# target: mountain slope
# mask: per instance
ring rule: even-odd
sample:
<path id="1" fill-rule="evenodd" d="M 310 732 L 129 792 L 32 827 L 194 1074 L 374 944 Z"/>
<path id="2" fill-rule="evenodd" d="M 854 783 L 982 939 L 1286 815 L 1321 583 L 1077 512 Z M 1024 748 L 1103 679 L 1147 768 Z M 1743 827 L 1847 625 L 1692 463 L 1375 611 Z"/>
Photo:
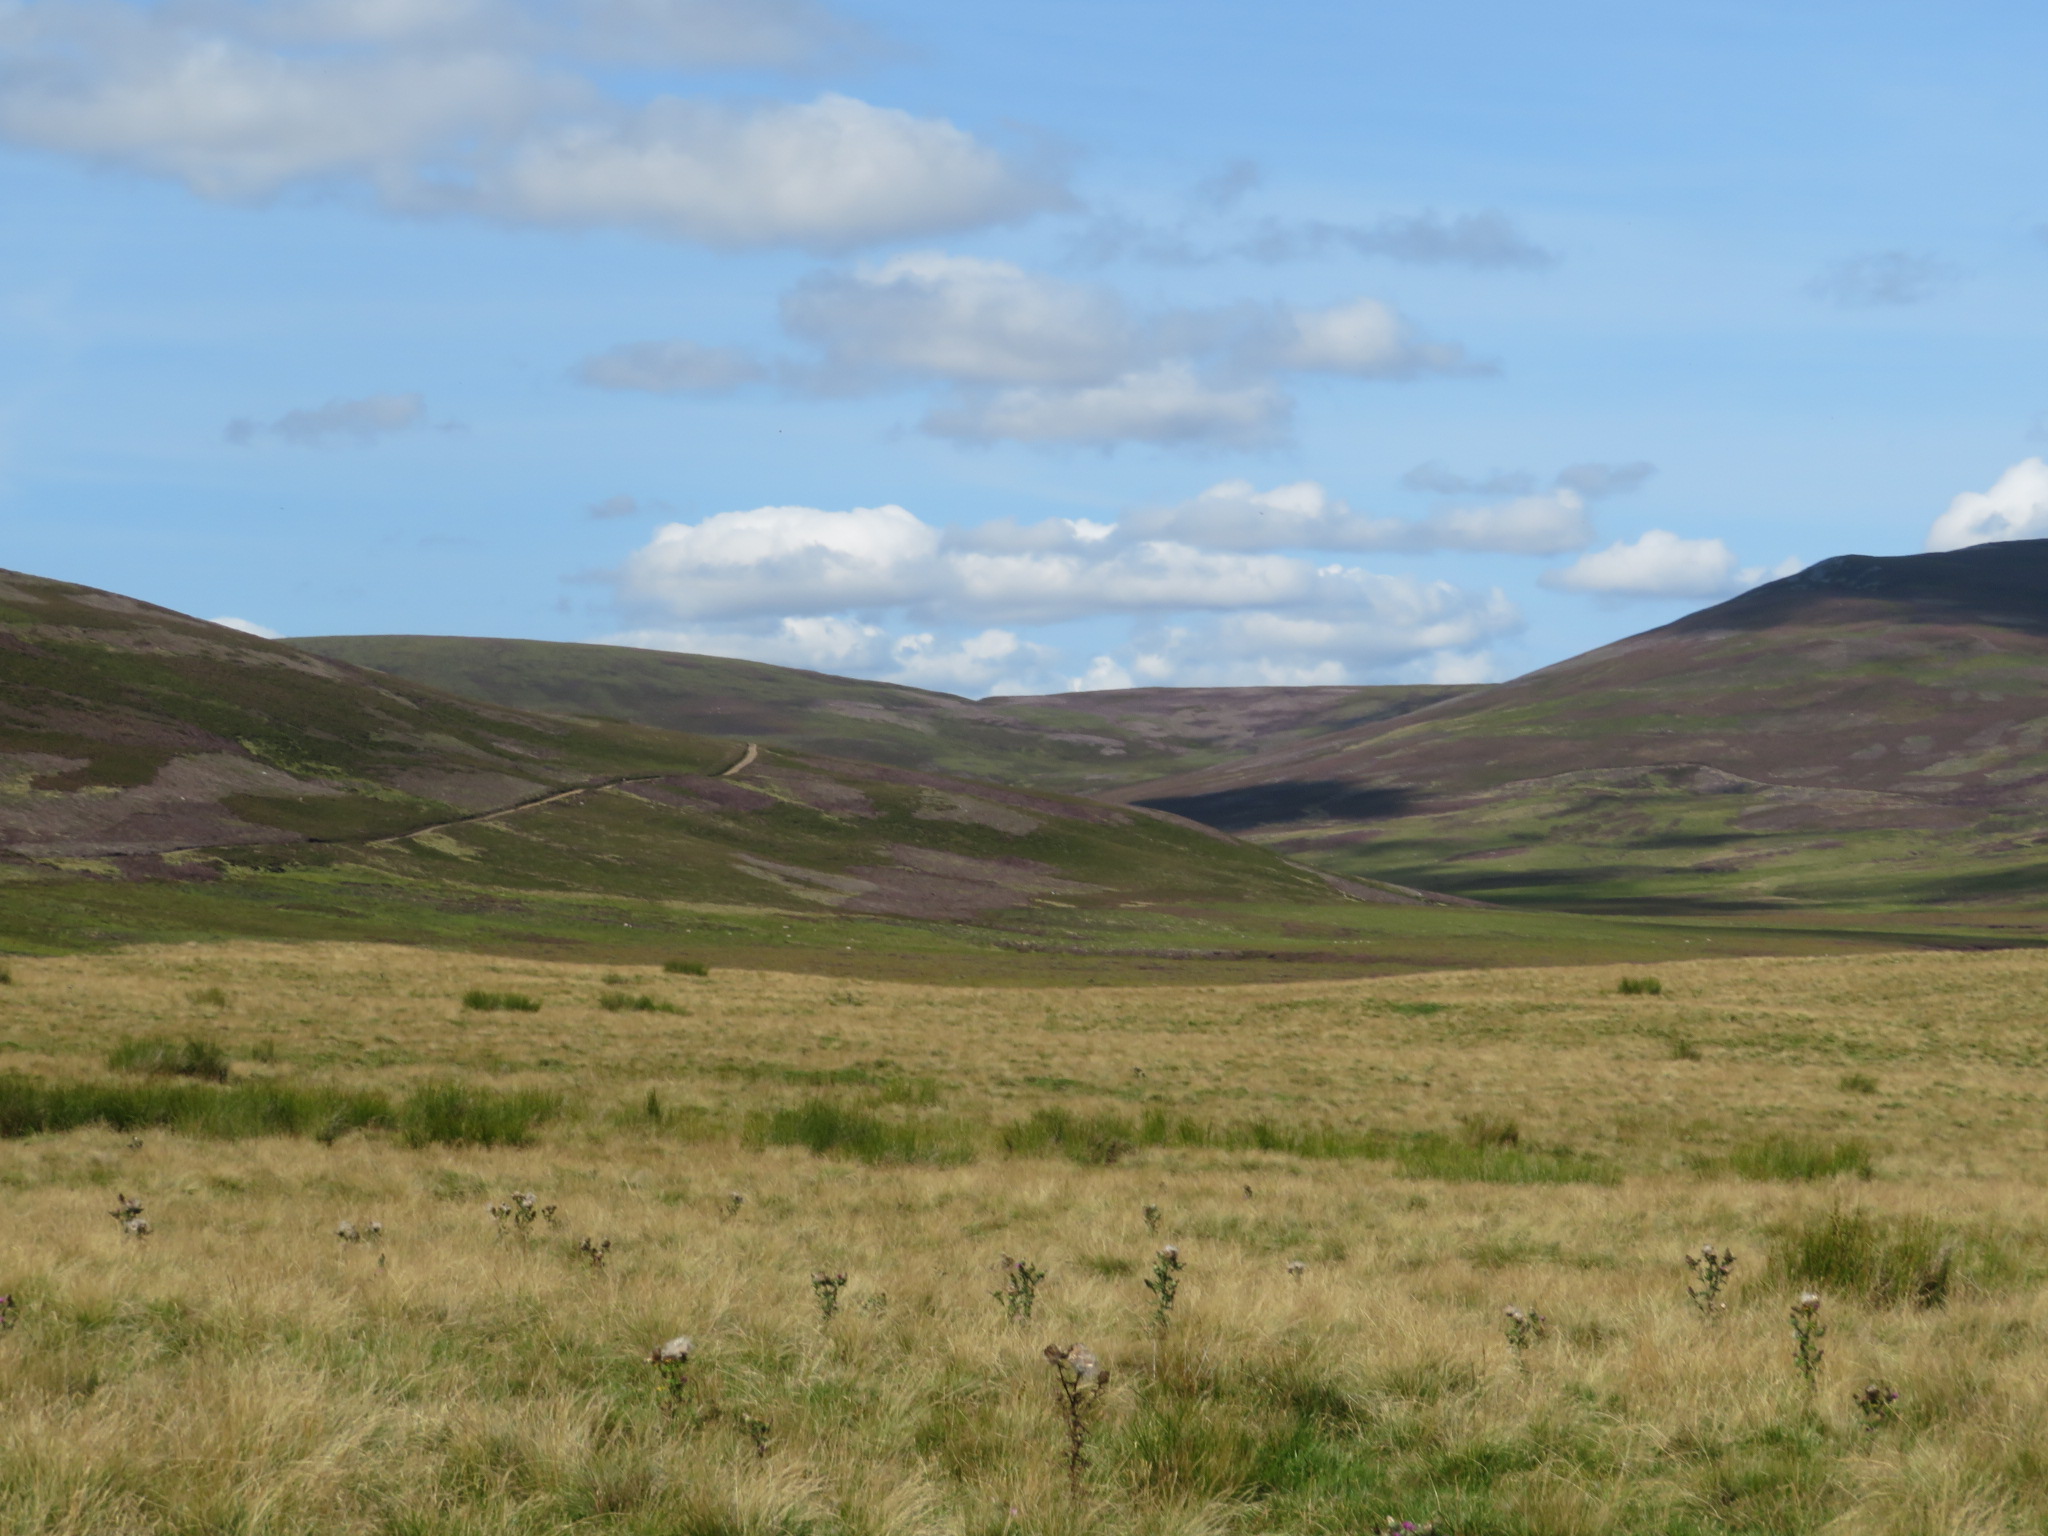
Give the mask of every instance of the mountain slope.
<path id="1" fill-rule="evenodd" d="M 221 884 L 253 881 L 292 910 L 349 911 L 403 929 L 396 912 L 513 910 L 538 898 L 572 905 L 599 897 L 724 910 L 981 922 L 999 914 L 1030 931 L 1032 911 L 1071 925 L 1073 912 L 1269 903 L 1293 920 L 1356 907 L 1323 877 L 1171 815 L 617 722 L 575 719 L 484 704 L 87 587 L 0 573 L 0 876 L 18 910 L 41 882 L 87 879 Z M 1417 899 L 1361 889 L 1368 899 Z"/>
<path id="2" fill-rule="evenodd" d="M 1470 690 L 1444 686 L 1125 690 L 971 701 L 943 693 L 745 661 L 605 645 L 427 636 L 332 636 L 293 640 L 302 649 L 500 705 L 579 716 L 607 716 L 664 728 L 744 737 L 791 749 L 1081 793 L 1207 766 L 1274 744 L 1340 731 Z"/>
<path id="3" fill-rule="evenodd" d="M 2048 541 L 2021 541 L 1942 554 L 1885 558 L 1842 556 L 1673 623 L 1487 690 L 1244 761 L 1120 790 L 1116 795 L 1245 833 L 1324 867 L 1487 897 L 1586 906 L 1711 908 L 1801 901 L 1924 902 L 2048 891 L 2048 873 L 2035 842 L 2048 834 Z"/>
<path id="4" fill-rule="evenodd" d="M 519 803 L 566 788 L 637 773 L 726 768 L 740 750 L 731 743 L 617 723 L 576 722 L 497 708 L 323 658 L 112 593 L 10 572 L 0 574 L 0 846 L 32 856 L 156 854 L 183 848 L 367 837 Z"/>

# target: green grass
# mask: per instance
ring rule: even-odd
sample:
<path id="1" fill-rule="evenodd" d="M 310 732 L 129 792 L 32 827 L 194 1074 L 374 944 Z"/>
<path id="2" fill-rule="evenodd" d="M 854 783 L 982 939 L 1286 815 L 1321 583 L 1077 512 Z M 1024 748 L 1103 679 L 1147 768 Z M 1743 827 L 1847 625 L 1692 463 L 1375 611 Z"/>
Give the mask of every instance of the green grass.
<path id="1" fill-rule="evenodd" d="M 684 959 L 670 959 L 663 962 L 663 971 L 670 974 L 698 977 L 709 977 L 709 968 L 703 961 Z"/>
<path id="2" fill-rule="evenodd" d="M 144 1074 L 185 1076 L 225 1084 L 230 1078 L 230 1060 L 217 1042 L 194 1038 L 177 1041 L 157 1037 L 124 1040 L 107 1053 L 107 1065 L 112 1070 Z"/>
<path id="3" fill-rule="evenodd" d="M 797 1106 L 750 1117 L 746 1138 L 757 1145 L 801 1145 L 815 1154 L 847 1157 L 871 1164 L 891 1163 L 955 1165 L 973 1161 L 974 1151 L 969 1128 L 957 1124 L 926 1121 L 891 1121 L 829 1099 L 811 1099 Z"/>
<path id="4" fill-rule="evenodd" d="M 537 1127 L 560 1116 L 564 1107 L 560 1096 L 534 1089 L 502 1093 L 453 1082 L 429 1083 L 413 1090 L 400 1107 L 395 1122 L 406 1144 L 417 1147 L 433 1144 L 488 1146 L 522 1145 L 530 1141 Z"/>
<path id="5" fill-rule="evenodd" d="M 496 991 L 478 988 L 466 991 L 461 1000 L 463 1008 L 470 1011 L 489 1012 L 505 1011 L 516 1012 L 539 1012 L 542 1005 L 538 1000 L 526 994 L 512 991 Z"/>
<path id="6" fill-rule="evenodd" d="M 1462 1137 L 1425 1135 L 1400 1148 L 1394 1155 L 1399 1172 L 1407 1178 L 1507 1184 L 1614 1184 L 1620 1181 L 1621 1171 L 1606 1160 L 1565 1150 L 1526 1149 L 1515 1145 L 1479 1144 Z"/>
<path id="7" fill-rule="evenodd" d="M 1768 1136 L 1734 1147 L 1726 1158 L 1725 1165 L 1742 1178 L 1760 1181 L 1785 1180 L 1814 1180 L 1847 1175 L 1868 1180 L 1874 1172 L 1872 1153 L 1866 1143 L 1855 1138 L 1829 1142 L 1788 1133 Z"/>
<path id="8" fill-rule="evenodd" d="M 1649 996 L 1660 996 L 1663 991 L 1662 981 L 1655 977 L 1625 977 L 1620 980 L 1617 986 L 1617 992 L 1622 995 Z"/>
<path id="9" fill-rule="evenodd" d="M 598 1001 L 600 1007 L 607 1011 L 650 1012 L 678 1013 L 682 1011 L 676 1005 L 662 1001 L 645 994 L 632 994 L 621 991 L 608 991 L 600 994 Z"/>
<path id="10" fill-rule="evenodd" d="M 1773 1270 L 1787 1282 L 1814 1289 L 1825 1296 L 1852 1297 L 1875 1306 L 1910 1304 L 1923 1307 L 1943 1305 L 1957 1279 L 1958 1262 L 1967 1258 L 1979 1284 L 2011 1277 L 2016 1262 L 2000 1245 L 1980 1238 L 1970 1243 L 1955 1229 L 1921 1217 L 1896 1217 L 1840 1206 L 1806 1219 L 1784 1224 L 1774 1233 Z"/>
<path id="11" fill-rule="evenodd" d="M 342 1132 L 362 1130 L 395 1130 L 408 1145 L 518 1145 L 530 1140 L 536 1128 L 563 1112 L 559 1096 L 527 1090 L 505 1093 L 453 1084 L 427 1084 L 413 1090 L 395 1104 L 386 1093 L 258 1080 L 217 1087 L 192 1083 L 54 1083 L 17 1074 L 0 1075 L 0 1137 L 12 1138 L 66 1131 L 97 1124 L 122 1132 L 156 1129 L 222 1139 L 274 1136 L 315 1137 L 329 1141 Z"/>

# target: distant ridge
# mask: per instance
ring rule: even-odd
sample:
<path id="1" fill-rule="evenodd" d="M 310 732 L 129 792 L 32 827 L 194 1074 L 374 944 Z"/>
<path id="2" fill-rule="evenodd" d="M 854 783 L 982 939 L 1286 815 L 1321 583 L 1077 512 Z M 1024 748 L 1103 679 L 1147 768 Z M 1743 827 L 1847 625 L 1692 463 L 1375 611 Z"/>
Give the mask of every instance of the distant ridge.
<path id="1" fill-rule="evenodd" d="M 327 636 L 294 640 L 306 650 L 503 706 L 570 715 L 608 717 L 669 729 L 757 739 L 790 749 L 1070 792 L 1091 792 L 1229 761 L 1272 746 L 1357 727 L 1471 691 L 1457 686 L 1148 688 L 972 700 L 941 692 L 742 660 L 610 645 L 482 638 L 417 636 Z"/>
<path id="2" fill-rule="evenodd" d="M 2031 540 L 1905 557 L 1839 556 L 1676 621 L 1494 687 L 1249 759 L 1115 791 L 1116 796 L 1231 828 L 1326 868 L 1498 899 L 1620 910 L 1709 910 L 1794 903 L 1930 903 L 2048 893 L 2048 541 Z"/>

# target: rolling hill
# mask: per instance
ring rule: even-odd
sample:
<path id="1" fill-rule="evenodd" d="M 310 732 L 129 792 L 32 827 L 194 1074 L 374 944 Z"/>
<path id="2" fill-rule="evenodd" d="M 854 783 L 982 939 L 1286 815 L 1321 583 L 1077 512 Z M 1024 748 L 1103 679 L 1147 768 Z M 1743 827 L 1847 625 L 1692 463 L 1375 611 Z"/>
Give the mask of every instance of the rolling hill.
<path id="1" fill-rule="evenodd" d="M 1664 626 L 1494 687 L 1228 764 L 1117 790 L 1113 797 L 1176 811 L 1331 869 L 1508 901 L 1592 910 L 1709 911 L 1807 904 L 1908 905 L 2039 896 L 2048 881 L 2048 540 L 1901 557 L 1840 556 Z"/>
<path id="2" fill-rule="evenodd" d="M 1280 742 L 1304 741 L 1385 719 L 1471 690 L 1448 686 L 1144 689 L 970 700 L 943 693 L 746 661 L 604 645 L 430 636 L 327 636 L 293 640 L 304 650 L 502 706 L 571 715 L 609 717 L 662 728 L 764 741 L 790 749 L 1073 792 L 1089 792 L 1218 764 Z"/>
<path id="3" fill-rule="evenodd" d="M 1423 904 L 1415 894 L 1332 881 L 1255 846 L 1160 812 L 630 723 L 501 707 L 231 630 L 116 594 L 16 573 L 0 576 L 0 947 L 33 948 L 162 936 L 358 936 L 641 955 L 690 944 L 753 957 L 919 955 L 936 966 L 969 953 L 1128 950 L 1134 958 L 1253 957 L 1282 964 L 1357 963 L 1378 937 L 1365 903 Z"/>

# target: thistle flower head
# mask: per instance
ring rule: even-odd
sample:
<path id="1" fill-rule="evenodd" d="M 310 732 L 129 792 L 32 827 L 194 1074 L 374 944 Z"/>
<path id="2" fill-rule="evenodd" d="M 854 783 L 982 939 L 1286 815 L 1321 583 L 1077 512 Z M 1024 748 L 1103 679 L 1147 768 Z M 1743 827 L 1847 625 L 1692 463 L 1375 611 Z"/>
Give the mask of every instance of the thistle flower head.
<path id="1" fill-rule="evenodd" d="M 355 1243 L 361 1241 L 361 1234 L 355 1225 L 350 1221 L 344 1220 L 336 1227 L 336 1237 L 345 1243 Z"/>
<path id="2" fill-rule="evenodd" d="M 1179 1253 L 1176 1245 L 1165 1245 L 1158 1250 L 1158 1257 L 1170 1265 L 1177 1265 L 1179 1261 Z"/>
<path id="3" fill-rule="evenodd" d="M 380 1236 L 383 1230 L 381 1221 L 372 1220 L 368 1225 L 367 1232 L 372 1237 Z"/>
<path id="4" fill-rule="evenodd" d="M 1803 1292 L 1794 1306 L 1795 1311 L 1810 1315 L 1817 1314 L 1821 1306 L 1822 1298 L 1817 1292 Z"/>
<path id="5" fill-rule="evenodd" d="M 693 1341 L 690 1336 L 678 1335 L 656 1346 L 649 1355 L 649 1362 L 659 1365 L 678 1365 L 688 1362 L 693 1348 Z"/>
<path id="6" fill-rule="evenodd" d="M 1304 1275 L 1307 1267 L 1306 1262 L 1299 1259 L 1293 1259 L 1286 1264 L 1286 1272 L 1292 1277 L 1298 1280 Z"/>

